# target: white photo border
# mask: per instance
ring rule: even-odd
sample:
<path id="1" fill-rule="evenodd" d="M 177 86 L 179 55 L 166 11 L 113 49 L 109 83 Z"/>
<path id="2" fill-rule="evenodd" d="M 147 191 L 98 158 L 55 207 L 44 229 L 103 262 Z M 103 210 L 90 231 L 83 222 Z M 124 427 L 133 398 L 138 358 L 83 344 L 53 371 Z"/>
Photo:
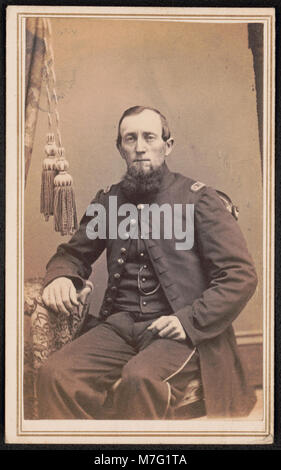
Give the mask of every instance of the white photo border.
<path id="1" fill-rule="evenodd" d="M 6 363 L 5 389 L 6 393 L 6 420 L 5 443 L 56 444 L 60 443 L 81 444 L 167 444 L 264 444 L 273 442 L 274 396 L 274 199 L 275 189 L 274 185 L 275 71 L 275 11 L 271 8 L 201 8 L 132 7 L 63 7 L 9 6 L 7 10 L 7 51 L 6 182 Z M 225 23 L 260 23 L 264 25 L 263 146 L 263 298 L 263 380 L 264 386 L 263 393 L 264 413 L 263 420 L 256 421 L 236 420 L 162 421 L 120 421 L 40 420 L 36 421 L 24 420 L 23 413 L 23 279 L 24 191 L 24 102 L 25 18 L 34 16 L 75 18 L 85 16 L 94 18 L 131 19 L 138 19 L 150 21 L 171 21 Z"/>

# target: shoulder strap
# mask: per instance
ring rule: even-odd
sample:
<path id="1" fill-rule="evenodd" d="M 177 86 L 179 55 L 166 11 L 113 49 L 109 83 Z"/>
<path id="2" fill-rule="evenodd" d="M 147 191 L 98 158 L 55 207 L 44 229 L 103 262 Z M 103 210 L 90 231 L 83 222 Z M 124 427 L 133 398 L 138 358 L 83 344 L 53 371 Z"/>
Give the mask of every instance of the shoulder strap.
<path id="1" fill-rule="evenodd" d="M 205 184 L 199 181 L 196 182 L 191 185 L 190 189 L 192 192 L 196 192 L 200 190 L 201 189 L 206 186 Z"/>

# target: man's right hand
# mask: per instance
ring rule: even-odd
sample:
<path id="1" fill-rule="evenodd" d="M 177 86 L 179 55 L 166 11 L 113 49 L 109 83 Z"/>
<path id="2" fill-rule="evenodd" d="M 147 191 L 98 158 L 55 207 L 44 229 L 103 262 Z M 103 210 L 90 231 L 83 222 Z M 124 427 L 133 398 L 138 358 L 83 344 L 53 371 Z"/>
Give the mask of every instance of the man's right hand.
<path id="1" fill-rule="evenodd" d="M 73 311 L 74 307 L 80 305 L 77 299 L 77 295 L 75 287 L 73 283 L 69 278 L 63 277 L 59 277 L 46 286 L 43 292 L 42 299 L 45 305 L 53 311 L 57 313 L 63 313 L 69 316 Z"/>

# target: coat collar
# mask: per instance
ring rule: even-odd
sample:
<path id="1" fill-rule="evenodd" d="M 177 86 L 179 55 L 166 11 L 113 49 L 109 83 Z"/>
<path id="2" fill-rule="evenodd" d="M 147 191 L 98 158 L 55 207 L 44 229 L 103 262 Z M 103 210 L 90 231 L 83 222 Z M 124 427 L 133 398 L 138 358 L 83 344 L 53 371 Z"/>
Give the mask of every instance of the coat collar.
<path id="1" fill-rule="evenodd" d="M 163 164 L 164 168 L 164 172 L 160 187 L 158 193 L 160 193 L 164 191 L 174 182 L 175 178 L 175 174 L 170 171 L 166 163 L 166 162 Z"/>

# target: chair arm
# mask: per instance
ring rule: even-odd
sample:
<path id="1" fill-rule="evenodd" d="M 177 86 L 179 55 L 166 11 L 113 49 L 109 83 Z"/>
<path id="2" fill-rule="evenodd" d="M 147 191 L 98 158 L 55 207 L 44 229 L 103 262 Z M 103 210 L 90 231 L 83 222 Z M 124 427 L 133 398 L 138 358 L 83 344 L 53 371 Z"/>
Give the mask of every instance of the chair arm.
<path id="1" fill-rule="evenodd" d="M 53 312 L 45 306 L 42 300 L 43 284 L 43 278 L 34 278 L 26 281 L 24 285 L 24 413 L 25 419 L 38 419 L 38 402 L 36 386 L 37 375 L 37 371 L 49 356 L 52 353 L 59 349 L 65 344 L 71 341 L 77 333 L 81 329 L 89 307 L 88 297 L 93 288 L 91 281 L 86 281 L 84 288 L 77 292 L 77 297 L 80 304 L 69 317 L 63 314 L 57 314 Z"/>
<path id="2" fill-rule="evenodd" d="M 85 286 L 79 291 L 77 291 L 77 297 L 79 302 L 79 306 L 73 308 L 73 314 L 68 316 L 62 313 L 58 314 L 46 307 L 42 299 L 42 282 L 36 282 L 28 281 L 29 286 L 26 290 L 25 301 L 25 305 L 32 305 L 31 319 L 30 336 L 33 359 L 33 366 L 35 369 L 39 368 L 49 355 L 59 349 L 64 345 L 73 340 L 82 326 L 89 307 L 88 297 L 93 288 L 91 281 L 86 281 Z"/>

